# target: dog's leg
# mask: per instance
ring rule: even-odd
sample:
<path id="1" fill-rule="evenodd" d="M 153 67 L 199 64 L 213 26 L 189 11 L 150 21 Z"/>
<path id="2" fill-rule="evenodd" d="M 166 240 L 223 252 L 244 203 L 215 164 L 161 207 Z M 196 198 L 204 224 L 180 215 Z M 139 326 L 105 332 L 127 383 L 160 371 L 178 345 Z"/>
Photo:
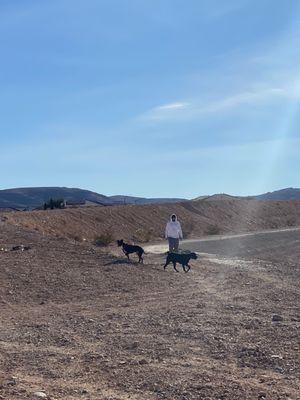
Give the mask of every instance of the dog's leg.
<path id="1" fill-rule="evenodd" d="M 188 265 L 190 264 L 186 264 L 186 267 L 188 267 L 187 271 L 185 268 L 185 272 L 187 272 L 192 268 Z"/>
<path id="2" fill-rule="evenodd" d="M 176 267 L 176 262 L 173 262 L 173 266 L 175 271 L 178 272 L 179 272 Z"/>
<path id="3" fill-rule="evenodd" d="M 142 263 L 143 265 L 143 258 L 141 253 L 137 253 L 137 254 L 139 258 L 139 263 Z"/>
<path id="4" fill-rule="evenodd" d="M 127 257 L 128 261 L 130 261 L 129 254 L 130 253 L 125 253 L 125 254 Z"/>
<path id="5" fill-rule="evenodd" d="M 170 263 L 171 262 L 167 259 L 165 264 L 163 268 L 164 268 L 165 271 L 166 268 Z"/>

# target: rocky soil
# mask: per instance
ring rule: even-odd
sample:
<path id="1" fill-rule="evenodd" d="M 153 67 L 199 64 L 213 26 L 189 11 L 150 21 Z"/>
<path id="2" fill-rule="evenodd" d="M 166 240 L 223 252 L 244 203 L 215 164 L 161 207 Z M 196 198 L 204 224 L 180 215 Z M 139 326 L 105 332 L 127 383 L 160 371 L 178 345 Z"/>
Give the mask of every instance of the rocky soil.
<path id="1" fill-rule="evenodd" d="M 132 241 L 147 242 L 163 237 L 165 225 L 171 213 L 176 213 L 181 221 L 185 238 L 190 237 L 198 237 L 214 233 L 235 233 L 287 227 L 300 226 L 300 201 L 270 201 L 240 200 L 204 201 L 198 200 L 172 204 L 142 205 L 130 205 L 124 206 L 71 208 L 63 210 L 53 210 L 43 211 L 2 213 L 2 218 L 11 224 L 36 231 L 42 234 L 68 238 L 79 242 L 86 241 L 90 242 L 100 235 L 108 233 L 115 239 L 124 238 Z"/>
<path id="2" fill-rule="evenodd" d="M 299 259 L 286 258 L 293 250 L 293 246 L 286 245 L 277 260 L 259 256 L 263 254 L 262 247 L 258 258 L 201 257 L 192 263 L 192 270 L 186 274 L 162 269 L 164 256 L 147 254 L 144 265 L 127 262 L 116 247 L 111 253 L 84 243 L 75 243 L 66 239 L 56 238 L 11 225 L 6 222 L 0 224 L 0 301 L 1 308 L 0 331 L 0 399 L 11 400 L 42 398 L 52 399 L 131 400 L 159 399 L 186 400 L 238 400 L 242 399 L 293 400 L 300 399 L 299 338 L 300 314 Z M 3 251 L 19 244 L 30 246 L 29 250 Z"/>

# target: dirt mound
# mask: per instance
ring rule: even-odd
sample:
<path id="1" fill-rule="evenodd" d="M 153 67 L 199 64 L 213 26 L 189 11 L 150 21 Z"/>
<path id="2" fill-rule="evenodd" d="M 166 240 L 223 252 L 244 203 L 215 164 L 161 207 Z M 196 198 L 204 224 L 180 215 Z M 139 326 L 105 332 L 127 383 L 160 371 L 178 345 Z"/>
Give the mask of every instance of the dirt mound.
<path id="1" fill-rule="evenodd" d="M 97 236 L 108 233 L 114 238 L 124 238 L 128 240 L 144 242 L 160 238 L 164 233 L 165 224 L 171 213 L 176 213 L 181 221 L 185 237 L 197 237 L 212 234 L 241 232 L 300 225 L 300 201 L 289 201 L 267 202 L 251 200 L 226 200 L 222 201 L 190 201 L 174 204 L 144 205 L 134 205 L 107 207 L 92 207 L 61 210 L 36 211 L 30 212 L 15 212 L 2 214 L 8 223 L 25 228 L 38 231 L 43 234 L 69 238 L 79 241 L 85 240 L 90 241 L 94 240 Z"/>

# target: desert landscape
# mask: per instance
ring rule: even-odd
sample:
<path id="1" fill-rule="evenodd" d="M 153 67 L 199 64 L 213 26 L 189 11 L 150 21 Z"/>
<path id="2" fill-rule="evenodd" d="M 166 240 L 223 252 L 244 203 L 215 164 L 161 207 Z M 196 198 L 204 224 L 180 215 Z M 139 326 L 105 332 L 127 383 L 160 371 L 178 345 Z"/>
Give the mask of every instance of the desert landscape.
<path id="1" fill-rule="evenodd" d="M 300 400 L 300 72 L 300 1 L 248 0 L 114 0 L 1 0 L 0 5 L 1 53 L 0 184 L 0 400 Z"/>
<path id="2" fill-rule="evenodd" d="M 91 399 L 118 400 L 129 399 L 228 400 L 241 399 L 296 400 L 300 398 L 299 298 L 300 214 L 300 201 L 262 202 L 244 201 L 194 202 L 138 206 L 96 207 L 81 209 L 2 213 L 0 236 L 1 251 L 0 288 L 1 316 L 0 345 L 0 399 L 11 400 L 42 398 L 51 399 Z M 186 238 L 195 239 L 183 243 L 181 248 L 197 250 L 199 259 L 191 262 L 192 268 L 189 273 L 176 273 L 170 266 L 165 272 L 162 267 L 165 259 L 162 237 L 166 220 L 171 212 L 176 212 L 182 222 Z M 135 257 L 130 264 L 114 242 L 106 246 L 95 246 L 94 239 L 108 232 L 116 239 L 122 237 L 146 248 L 145 265 L 137 264 Z M 269 229 L 275 232 L 225 240 L 224 235 Z M 10 251 L 13 247 L 21 245 L 30 249 Z M 210 232 L 211 226 L 218 227 L 218 232 Z M 207 241 L 197 242 L 198 237 Z"/>

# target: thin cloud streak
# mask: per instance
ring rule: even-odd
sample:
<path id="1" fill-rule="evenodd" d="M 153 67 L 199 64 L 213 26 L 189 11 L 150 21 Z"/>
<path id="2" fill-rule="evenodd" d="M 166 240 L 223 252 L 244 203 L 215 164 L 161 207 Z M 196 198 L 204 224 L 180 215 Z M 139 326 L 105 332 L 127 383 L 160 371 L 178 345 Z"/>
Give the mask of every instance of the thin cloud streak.
<path id="1" fill-rule="evenodd" d="M 234 110 L 244 105 L 258 105 L 267 102 L 273 102 L 279 99 L 298 98 L 299 94 L 295 88 L 289 87 L 272 87 L 264 89 L 249 90 L 219 99 L 206 104 L 200 105 L 199 101 L 195 100 L 190 102 L 180 102 L 172 103 L 156 107 L 138 117 L 137 120 L 148 121 L 162 121 L 183 119 L 185 120 L 202 118 L 211 114 L 221 113 Z"/>
<path id="2" fill-rule="evenodd" d="M 159 110 L 174 110 L 186 108 L 189 106 L 189 103 L 183 102 L 177 102 L 175 103 L 171 103 L 157 107 L 156 109 Z"/>

